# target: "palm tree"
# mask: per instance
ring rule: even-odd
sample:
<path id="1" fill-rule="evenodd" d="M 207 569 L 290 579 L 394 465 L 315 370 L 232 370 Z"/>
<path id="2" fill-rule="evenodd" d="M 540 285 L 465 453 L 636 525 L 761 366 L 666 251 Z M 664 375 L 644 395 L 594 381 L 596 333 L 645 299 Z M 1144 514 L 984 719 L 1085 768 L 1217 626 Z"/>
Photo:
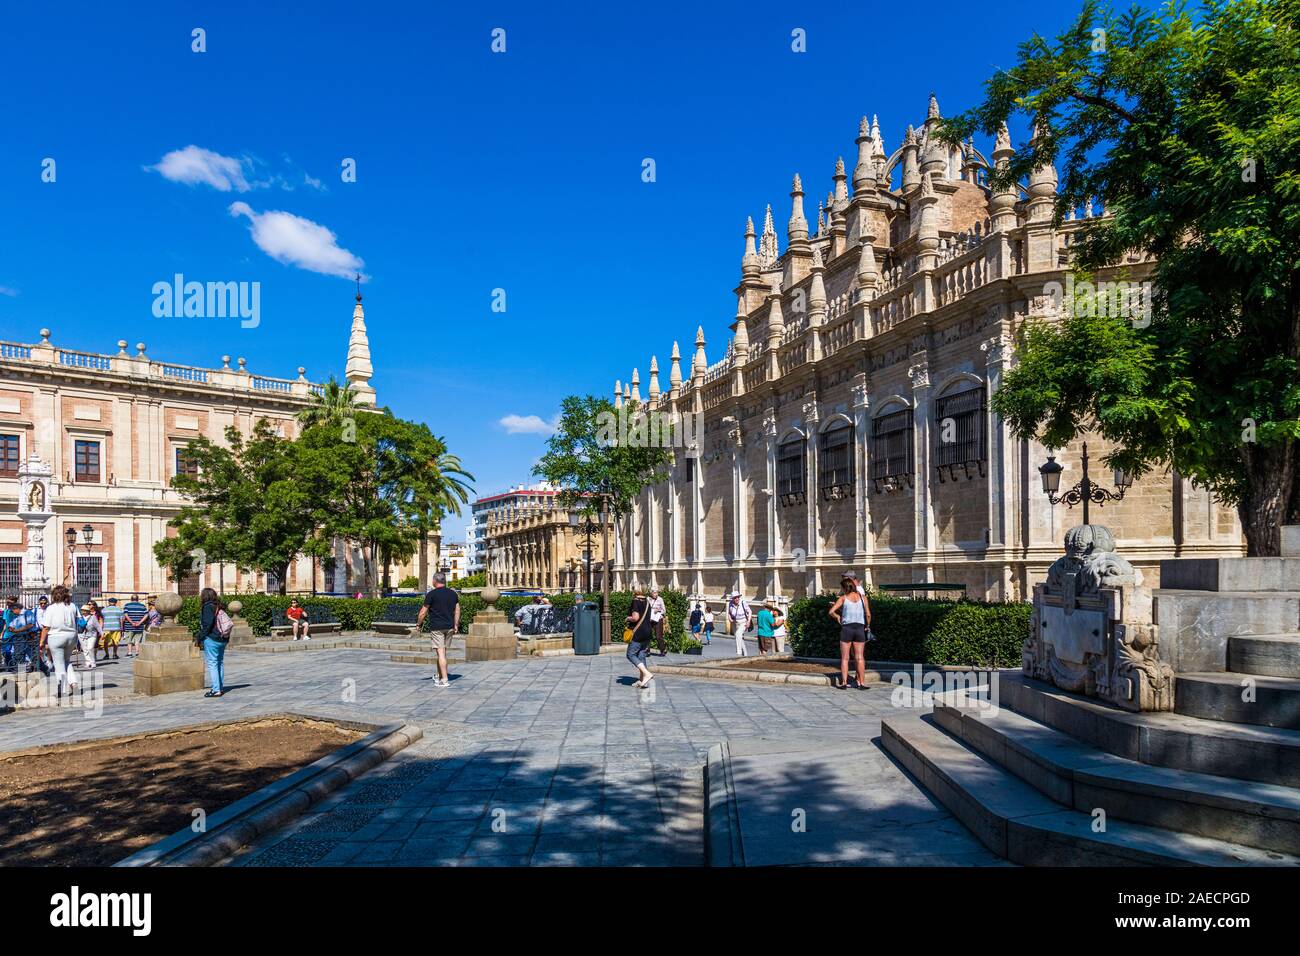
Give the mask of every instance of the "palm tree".
<path id="1" fill-rule="evenodd" d="M 319 424 L 341 424 L 345 419 L 353 418 L 360 409 L 356 402 L 356 397 L 349 384 L 340 384 L 332 374 L 321 391 L 312 393 L 312 404 L 298 413 L 297 420 L 304 428 Z"/>
<path id="2" fill-rule="evenodd" d="M 428 463 L 424 486 L 424 493 L 420 495 L 418 503 L 421 534 L 418 570 L 422 587 L 428 583 L 428 535 L 440 529 L 442 518 L 448 514 L 461 515 L 461 505 L 466 504 L 474 490 L 468 483 L 474 480 L 474 476 L 464 470 L 459 457 L 446 451 L 445 441 L 440 435 L 436 440 L 442 450 Z"/>

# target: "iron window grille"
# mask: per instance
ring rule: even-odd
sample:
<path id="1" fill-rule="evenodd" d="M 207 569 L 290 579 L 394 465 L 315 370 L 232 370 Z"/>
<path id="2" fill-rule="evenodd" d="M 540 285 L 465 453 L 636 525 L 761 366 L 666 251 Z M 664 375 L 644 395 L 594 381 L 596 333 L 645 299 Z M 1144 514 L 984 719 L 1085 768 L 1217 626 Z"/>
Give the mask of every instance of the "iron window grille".
<path id="1" fill-rule="evenodd" d="M 841 421 L 828 429 L 820 436 L 819 458 L 818 462 L 820 490 L 823 500 L 837 500 L 854 496 L 855 472 L 853 430 L 849 423 Z"/>
<path id="2" fill-rule="evenodd" d="M 22 584 L 22 556 L 0 556 L 0 593 L 5 596 L 19 594 Z"/>
<path id="3" fill-rule="evenodd" d="M 776 465 L 777 475 L 777 492 L 782 506 L 790 506 L 805 502 L 805 474 L 806 442 L 803 438 L 781 444 L 778 448 Z"/>
<path id="4" fill-rule="evenodd" d="M 903 484 L 912 485 L 915 467 L 913 442 L 914 423 L 911 409 L 904 409 L 881 415 L 872 420 L 872 451 L 870 473 L 877 492 L 899 490 Z"/>
<path id="5" fill-rule="evenodd" d="M 959 468 L 967 478 L 972 477 L 972 466 L 983 476 L 986 470 L 986 401 L 984 388 L 978 386 L 954 394 L 940 397 L 935 401 L 935 433 L 933 447 L 934 461 L 939 479 L 943 483 L 945 470 L 949 479 L 956 481 Z"/>

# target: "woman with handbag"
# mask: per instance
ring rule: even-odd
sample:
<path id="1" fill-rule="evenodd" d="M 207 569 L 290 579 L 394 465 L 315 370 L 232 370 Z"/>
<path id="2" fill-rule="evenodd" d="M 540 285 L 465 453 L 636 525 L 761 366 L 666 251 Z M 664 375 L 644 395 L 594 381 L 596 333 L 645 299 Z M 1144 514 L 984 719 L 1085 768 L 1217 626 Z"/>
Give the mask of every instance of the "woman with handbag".
<path id="1" fill-rule="evenodd" d="M 229 630 L 223 631 L 218 619 L 226 616 L 224 608 L 215 590 L 209 587 L 201 590 L 201 609 L 199 630 L 196 641 L 204 650 L 206 676 L 209 689 L 203 697 L 218 698 L 224 695 L 224 655 L 229 639 Z"/>
<path id="2" fill-rule="evenodd" d="M 68 662 L 73 649 L 77 647 L 78 613 L 76 606 L 72 603 L 69 590 L 64 585 L 58 585 L 51 590 L 51 602 L 44 615 L 40 641 L 42 652 L 48 652 L 53 665 L 55 686 L 60 696 L 65 688 L 70 693 L 76 690 L 77 684 L 76 676 Z"/>
<path id="3" fill-rule="evenodd" d="M 646 665 L 648 650 L 655 636 L 654 626 L 649 613 L 650 604 L 642 587 L 636 585 L 630 612 L 626 619 L 625 639 L 629 642 L 626 658 L 637 668 L 640 679 L 635 682 L 634 686 L 641 688 L 647 687 L 654 678 Z"/>

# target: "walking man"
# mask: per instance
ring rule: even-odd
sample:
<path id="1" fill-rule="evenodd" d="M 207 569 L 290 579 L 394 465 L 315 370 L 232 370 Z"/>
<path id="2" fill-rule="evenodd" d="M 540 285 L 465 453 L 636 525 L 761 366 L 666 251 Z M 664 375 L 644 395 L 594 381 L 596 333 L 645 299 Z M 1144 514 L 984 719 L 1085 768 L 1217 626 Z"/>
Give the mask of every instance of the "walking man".
<path id="1" fill-rule="evenodd" d="M 753 611 L 741 596 L 739 591 L 732 591 L 727 611 L 735 639 L 737 656 L 742 657 L 748 656 L 744 640 L 744 635 L 751 625 L 753 618 Z"/>
<path id="2" fill-rule="evenodd" d="M 103 648 L 105 662 L 110 658 L 110 648 L 112 657 L 117 656 L 123 623 L 123 610 L 115 597 L 110 597 L 106 605 L 102 610 L 102 623 L 103 627 L 99 646 Z M 98 649 L 94 653 L 98 661 Z"/>
<path id="3" fill-rule="evenodd" d="M 427 592 L 423 605 L 417 615 L 417 628 L 422 628 L 427 616 L 433 648 L 437 655 L 437 673 L 434 679 L 434 687 L 449 687 L 446 649 L 459 631 L 460 617 L 460 607 L 457 593 L 446 586 L 446 573 L 438 572 L 433 575 L 433 588 Z"/>
<path id="4" fill-rule="evenodd" d="M 122 635 L 127 645 L 127 658 L 133 656 L 132 649 L 138 654 L 140 641 L 143 635 L 147 623 L 148 609 L 139 599 L 138 595 L 133 594 L 130 601 L 123 606 Z M 114 648 L 114 659 L 118 656 Z"/>

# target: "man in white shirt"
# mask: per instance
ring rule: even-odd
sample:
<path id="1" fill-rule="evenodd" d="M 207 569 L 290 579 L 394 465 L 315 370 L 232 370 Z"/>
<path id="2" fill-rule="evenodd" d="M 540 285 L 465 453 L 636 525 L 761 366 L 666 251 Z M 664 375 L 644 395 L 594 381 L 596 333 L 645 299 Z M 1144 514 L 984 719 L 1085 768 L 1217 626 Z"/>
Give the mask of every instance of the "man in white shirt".
<path id="1" fill-rule="evenodd" d="M 753 613 L 750 607 L 743 599 L 738 591 L 732 591 L 727 611 L 736 644 L 737 656 L 743 657 L 747 655 L 744 639 L 745 632 L 749 629 L 753 617 Z"/>
<path id="2" fill-rule="evenodd" d="M 665 603 L 658 589 L 651 589 L 649 605 L 650 618 L 661 657 L 666 655 L 666 647 L 664 635 L 664 624 L 666 613 Z"/>

